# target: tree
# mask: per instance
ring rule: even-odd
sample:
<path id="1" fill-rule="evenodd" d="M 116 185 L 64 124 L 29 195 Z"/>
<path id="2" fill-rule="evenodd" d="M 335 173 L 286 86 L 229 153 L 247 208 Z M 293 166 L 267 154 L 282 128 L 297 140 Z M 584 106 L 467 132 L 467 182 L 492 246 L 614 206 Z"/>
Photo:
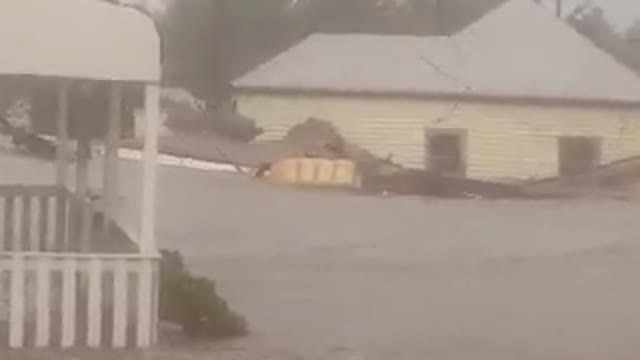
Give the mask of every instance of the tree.
<path id="1" fill-rule="evenodd" d="M 215 9 L 215 2 L 210 0 L 183 0 L 170 3 L 168 14 L 158 20 L 159 27 L 163 42 L 163 51 L 165 79 L 172 85 L 187 87 L 200 96 L 210 88 L 210 84 L 218 81 L 219 74 L 214 70 L 217 68 L 213 36 L 218 30 L 213 16 Z"/>
<path id="2" fill-rule="evenodd" d="M 640 71 L 640 20 L 636 20 L 627 30 L 624 35 L 624 38 L 627 46 L 626 51 L 628 58 L 628 62 L 635 70 Z"/>
<path id="3" fill-rule="evenodd" d="M 567 18 L 567 22 L 571 25 L 579 32 L 603 50 L 610 54 L 622 63 L 637 71 L 640 71 L 640 44 L 633 40 L 640 34 L 640 23 L 635 24 L 624 34 L 619 33 L 613 25 L 609 22 L 603 9 L 594 5 L 593 7 L 579 7 L 571 14 Z"/>

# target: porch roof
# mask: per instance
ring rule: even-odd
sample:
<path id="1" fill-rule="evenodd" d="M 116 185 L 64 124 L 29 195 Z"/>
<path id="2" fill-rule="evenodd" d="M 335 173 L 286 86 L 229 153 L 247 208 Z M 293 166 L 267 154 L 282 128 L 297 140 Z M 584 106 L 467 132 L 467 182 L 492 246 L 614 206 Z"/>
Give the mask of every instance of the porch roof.
<path id="1" fill-rule="evenodd" d="M 120 81 L 153 82 L 159 81 L 161 75 L 160 42 L 156 27 L 150 18 L 136 9 L 96 0 L 60 0 L 54 1 L 32 0 L 1 0 L 0 8 L 0 75 L 28 75 Z"/>

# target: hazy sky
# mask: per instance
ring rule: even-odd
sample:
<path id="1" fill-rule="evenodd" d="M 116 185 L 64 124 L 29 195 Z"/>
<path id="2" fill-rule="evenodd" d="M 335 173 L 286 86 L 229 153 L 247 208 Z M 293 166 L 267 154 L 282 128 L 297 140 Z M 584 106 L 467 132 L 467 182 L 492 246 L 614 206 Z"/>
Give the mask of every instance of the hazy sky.
<path id="1" fill-rule="evenodd" d="M 141 4 L 139 3 L 145 4 L 154 11 L 163 11 L 167 2 L 167 0 L 120 0 L 120 2 L 125 3 L 134 3 Z"/>
<path id="2" fill-rule="evenodd" d="M 602 7 L 610 20 L 620 27 L 624 27 L 629 25 L 635 20 L 640 18 L 640 0 L 590 0 L 593 4 Z M 567 13 L 574 9 L 576 6 L 589 0 L 564 0 L 565 4 L 565 13 Z M 544 0 L 551 9 L 555 6 L 556 0 Z"/>

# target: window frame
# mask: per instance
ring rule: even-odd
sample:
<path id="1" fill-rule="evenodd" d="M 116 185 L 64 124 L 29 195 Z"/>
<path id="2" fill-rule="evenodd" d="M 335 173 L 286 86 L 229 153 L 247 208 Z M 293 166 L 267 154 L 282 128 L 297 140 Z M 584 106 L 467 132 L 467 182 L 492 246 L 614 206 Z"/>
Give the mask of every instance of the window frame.
<path id="1" fill-rule="evenodd" d="M 557 172 L 559 177 L 570 177 L 582 175 L 596 168 L 602 164 L 603 146 L 603 138 L 599 136 L 568 135 L 563 135 L 557 137 Z M 568 167 L 563 164 L 566 159 L 562 154 L 567 153 L 563 149 L 563 142 L 568 140 L 582 140 L 589 141 L 591 146 L 595 147 L 594 157 L 589 168 L 585 169 L 580 169 L 573 172 L 567 172 Z"/>
<path id="2" fill-rule="evenodd" d="M 466 177 L 468 169 L 467 170 L 468 158 L 468 130 L 461 128 L 426 128 L 425 133 L 424 156 L 425 154 L 424 165 L 426 170 L 445 176 L 453 176 Z M 432 161 L 431 146 L 432 139 L 439 136 L 450 136 L 452 135 L 459 138 L 460 154 L 458 169 L 454 171 L 438 171 L 434 170 L 434 165 Z"/>

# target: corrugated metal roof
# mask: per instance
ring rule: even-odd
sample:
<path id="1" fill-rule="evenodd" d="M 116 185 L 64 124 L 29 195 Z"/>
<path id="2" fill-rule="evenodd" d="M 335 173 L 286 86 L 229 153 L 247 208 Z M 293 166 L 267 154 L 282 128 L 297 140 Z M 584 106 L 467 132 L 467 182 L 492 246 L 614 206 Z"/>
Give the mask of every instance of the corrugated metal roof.
<path id="1" fill-rule="evenodd" d="M 150 18 L 133 9 L 96 0 L 1 0 L 0 8 L 0 74 L 19 75 L 33 75 L 110 80 L 143 81 L 158 81 L 161 75 L 159 38 L 155 26 Z"/>
<path id="2" fill-rule="evenodd" d="M 284 89 L 367 92 L 468 95 L 584 100 L 627 101 L 631 102 L 640 101 L 640 77 L 564 23 L 555 18 L 529 0 L 512 0 L 499 7 L 461 32 L 450 37 L 421 37 L 403 36 L 314 34 L 275 58 L 236 80 L 233 86 L 240 88 Z"/>

